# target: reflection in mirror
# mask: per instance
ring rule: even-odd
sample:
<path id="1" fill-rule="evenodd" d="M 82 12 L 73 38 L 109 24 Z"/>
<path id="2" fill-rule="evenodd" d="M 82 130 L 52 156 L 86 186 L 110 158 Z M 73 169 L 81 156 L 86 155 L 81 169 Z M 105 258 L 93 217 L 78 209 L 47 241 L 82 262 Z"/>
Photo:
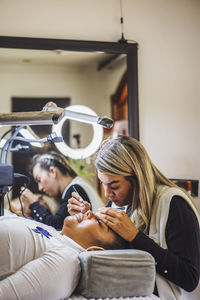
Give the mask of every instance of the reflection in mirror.
<path id="1" fill-rule="evenodd" d="M 2 106 L 2 112 L 10 112 L 10 101 L 11 97 L 35 97 L 39 98 L 70 97 L 70 105 L 77 104 L 87 105 L 95 111 L 100 116 L 106 115 L 111 118 L 111 102 L 110 97 L 114 92 L 126 69 L 126 54 L 117 55 L 114 59 L 112 54 L 85 52 L 78 52 L 55 50 L 56 51 L 44 50 L 14 49 L 0 48 L 0 78 L 3 84 L 0 88 Z"/>
<path id="2" fill-rule="evenodd" d="M 68 143 L 64 141 L 61 143 L 54 143 L 57 148 L 62 154 L 72 158 L 73 159 L 84 159 L 89 157 L 93 155 L 97 151 L 101 144 L 103 139 L 103 127 L 95 122 L 96 123 L 90 123 L 93 129 L 93 132 L 91 138 L 91 142 L 84 147 L 81 147 L 80 140 L 81 136 L 80 132 L 76 132 L 72 133 L 72 137 L 75 137 L 77 141 L 77 145 L 76 149 L 71 148 Z M 88 114 L 88 116 L 94 117 L 96 120 L 97 114 L 92 109 L 87 106 L 83 105 L 73 105 L 66 108 L 72 113 L 79 113 Z M 66 137 L 66 131 L 63 130 L 63 125 L 65 125 L 66 120 L 69 125 L 68 119 L 65 116 L 58 124 L 54 124 L 52 127 L 52 132 L 55 132 L 58 137 L 62 136 Z M 86 117 L 86 122 L 90 121 Z M 70 132 L 69 127 L 67 132 Z M 81 123 L 79 122 L 74 123 L 76 124 Z M 81 122 L 82 124 L 84 124 L 82 120 Z M 87 136 L 87 132 L 85 132 L 86 134 Z M 70 136 L 69 133 L 68 136 Z"/>
<path id="3" fill-rule="evenodd" d="M 106 53 L 88 52 L 77 52 L 73 51 L 16 49 L 0 48 L 0 80 L 3 84 L 0 86 L 1 102 L 1 112 L 10 112 L 11 108 L 11 98 L 25 98 L 37 98 L 39 99 L 52 98 L 69 98 L 69 105 L 79 104 L 88 106 L 92 109 L 100 116 L 107 116 L 112 118 L 112 108 L 111 97 L 115 92 L 120 81 L 126 71 L 126 54 L 115 55 Z M 69 130 L 63 130 L 69 133 L 69 136 L 64 136 L 64 140 L 68 142 L 70 147 L 74 148 L 81 148 L 86 147 L 92 140 L 93 130 L 91 125 L 73 121 L 68 121 Z M 17 162 L 21 159 L 15 155 L 13 157 L 13 163 L 17 172 L 25 172 L 18 169 Z M 1 135 L 8 129 L 6 128 L 1 128 Z M 112 134 L 111 131 L 105 131 L 105 136 Z M 38 150 L 33 149 L 31 156 Z M 49 145 L 42 150 L 45 151 L 48 149 Z M 94 169 L 89 167 L 90 171 L 94 172 Z M 37 135 L 41 137 L 39 132 L 37 130 Z M 22 106 L 19 111 L 24 111 Z M 43 106 L 42 102 L 40 110 Z M 32 126 L 33 131 L 35 126 Z"/>
<path id="4" fill-rule="evenodd" d="M 91 143 L 93 135 L 93 129 L 91 125 L 86 123 L 78 122 L 71 120 L 69 120 L 70 135 L 69 142 L 69 146 L 74 149 L 79 148 L 84 148 L 88 146 Z M 64 135 L 65 130 L 63 130 L 63 137 L 65 142 L 67 142 Z"/>
<path id="5" fill-rule="evenodd" d="M 138 45 L 136 42 L 132 43 L 128 43 L 121 40 L 117 42 L 106 42 L 94 41 L 74 40 L 58 39 L 40 38 L 18 37 L 8 36 L 0 36 L 0 49 L 4 49 L 6 48 L 15 50 L 28 49 L 30 50 L 35 49 L 44 51 L 49 50 L 52 52 L 56 52 L 58 55 L 64 51 L 83 53 L 97 54 L 100 53 L 111 55 L 110 58 L 103 62 L 101 62 L 98 68 L 100 70 L 109 62 L 114 60 L 122 55 L 125 55 L 127 68 L 127 74 L 126 78 L 128 86 L 126 88 L 127 92 L 128 114 L 128 129 L 129 135 L 139 139 L 139 125 L 138 102 L 138 68 L 137 57 Z M 25 63 L 29 63 L 31 59 L 26 58 L 22 60 Z M 115 104 L 117 103 L 113 101 Z M 121 101 L 119 104 L 121 105 Z"/>
<path id="6" fill-rule="evenodd" d="M 18 98 L 28 99 L 29 98 L 54 100 L 56 98 L 68 99 L 68 105 L 81 104 L 86 105 L 93 109 L 100 116 L 107 115 L 115 120 L 128 119 L 128 134 L 139 139 L 138 96 L 137 46 L 137 43 L 82 41 L 54 39 L 0 36 L 0 93 L 1 113 L 6 113 L 11 112 L 11 99 Z M 17 157 L 22 157 L 22 161 L 16 166 L 15 162 L 20 159 L 12 160 L 16 172 L 25 174 L 25 167 L 21 168 L 23 162 L 29 163 L 28 154 L 20 155 Z M 81 143 L 87 139 L 77 126 L 77 130 L 73 129 L 74 134 L 80 133 L 83 137 Z M 104 130 L 104 138 L 113 133 L 109 130 Z M 70 144 L 72 145 L 73 136 L 68 134 Z M 8 128 L 1 128 L 1 136 Z M 35 153 L 35 149 L 31 148 L 31 156 Z M 82 161 L 79 161 L 79 166 L 82 171 Z M 81 123 L 70 126 L 73 128 Z M 92 161 L 90 161 L 90 166 L 92 169 Z M 43 151 L 47 150 L 46 144 Z"/>

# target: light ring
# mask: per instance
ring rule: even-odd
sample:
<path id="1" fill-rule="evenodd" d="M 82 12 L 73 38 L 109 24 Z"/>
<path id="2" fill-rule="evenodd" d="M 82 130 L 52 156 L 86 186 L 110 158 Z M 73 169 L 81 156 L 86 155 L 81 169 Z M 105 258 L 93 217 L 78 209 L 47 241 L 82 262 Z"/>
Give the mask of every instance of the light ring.
<path id="1" fill-rule="evenodd" d="M 74 159 L 83 159 L 88 157 L 94 154 L 98 149 L 103 139 L 103 129 L 101 125 L 95 124 L 90 124 L 93 128 L 93 136 L 91 141 L 89 145 L 84 148 L 82 148 L 74 149 L 68 146 L 64 141 L 60 143 L 55 143 L 55 145 L 60 152 L 65 156 L 68 156 Z M 74 105 L 66 107 L 68 111 L 69 110 L 76 112 L 79 112 L 91 115 L 97 116 L 97 114 L 90 108 L 84 105 Z M 68 117 L 64 117 L 58 124 L 54 124 L 52 127 L 52 132 L 56 132 L 57 136 L 62 136 L 62 127 L 67 118 Z M 83 122 L 85 121 L 80 121 Z"/>

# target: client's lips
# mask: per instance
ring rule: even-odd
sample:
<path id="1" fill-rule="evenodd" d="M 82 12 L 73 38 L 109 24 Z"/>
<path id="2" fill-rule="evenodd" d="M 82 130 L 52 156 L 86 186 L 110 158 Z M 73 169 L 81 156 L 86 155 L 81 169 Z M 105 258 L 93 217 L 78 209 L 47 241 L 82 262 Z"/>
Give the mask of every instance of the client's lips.
<path id="1" fill-rule="evenodd" d="M 80 222 L 81 222 L 83 218 L 83 214 L 81 213 L 77 214 L 75 216 L 80 224 Z"/>

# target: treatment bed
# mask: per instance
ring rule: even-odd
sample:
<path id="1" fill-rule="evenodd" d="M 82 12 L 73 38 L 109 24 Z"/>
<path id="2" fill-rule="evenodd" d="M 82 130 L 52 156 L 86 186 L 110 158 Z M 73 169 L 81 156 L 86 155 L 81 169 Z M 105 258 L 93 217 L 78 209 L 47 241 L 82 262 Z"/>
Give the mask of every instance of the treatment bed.
<path id="1" fill-rule="evenodd" d="M 155 262 L 153 257 L 147 252 L 138 250 L 127 250 L 108 250 L 100 251 L 82 252 L 79 257 L 81 268 L 81 276 L 77 288 L 72 296 L 66 299 L 69 300 L 144 300 L 155 300 L 160 299 L 156 296 L 153 293 L 155 282 Z"/>
<path id="2" fill-rule="evenodd" d="M 147 252 L 134 249 L 91 251 L 84 251 L 73 256 L 74 251 L 65 247 L 59 247 L 56 242 L 56 246 L 46 251 L 36 259 L 29 262 L 24 265 L 15 273 L 11 274 L 4 280 L 0 282 L 0 299 L 8 300 L 13 299 L 21 299 L 26 300 L 28 295 L 29 299 L 48 300 L 102 300 L 156 300 L 160 298 L 153 295 L 156 271 L 154 258 Z M 15 216 L 7 213 L 6 222 L 2 228 L 9 225 L 14 229 L 9 219 Z M 20 241 L 18 238 L 14 246 L 15 252 L 20 251 Z M 3 241 L 1 255 L 3 260 L 5 256 L 10 256 L 4 250 Z M 21 255 L 17 255 L 19 260 Z"/>

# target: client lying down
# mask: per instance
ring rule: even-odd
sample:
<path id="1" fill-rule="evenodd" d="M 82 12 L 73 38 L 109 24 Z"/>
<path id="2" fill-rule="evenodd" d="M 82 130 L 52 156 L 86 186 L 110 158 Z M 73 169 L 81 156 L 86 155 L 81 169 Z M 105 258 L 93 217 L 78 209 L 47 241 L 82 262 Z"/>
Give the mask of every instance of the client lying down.
<path id="1" fill-rule="evenodd" d="M 80 268 L 78 256 L 80 252 L 84 251 L 90 247 L 94 246 L 106 249 L 112 249 L 123 248 L 123 240 L 102 222 L 89 210 L 87 213 L 70 216 L 65 219 L 61 234 L 52 227 L 37 222 L 33 220 L 26 219 L 19 217 L 12 217 L 8 216 L 0 217 L 0 299 L 9 300 L 21 299 L 26 300 L 31 300 L 40 299 L 47 300 L 64 299 L 72 294 L 78 282 L 80 272 Z"/>

